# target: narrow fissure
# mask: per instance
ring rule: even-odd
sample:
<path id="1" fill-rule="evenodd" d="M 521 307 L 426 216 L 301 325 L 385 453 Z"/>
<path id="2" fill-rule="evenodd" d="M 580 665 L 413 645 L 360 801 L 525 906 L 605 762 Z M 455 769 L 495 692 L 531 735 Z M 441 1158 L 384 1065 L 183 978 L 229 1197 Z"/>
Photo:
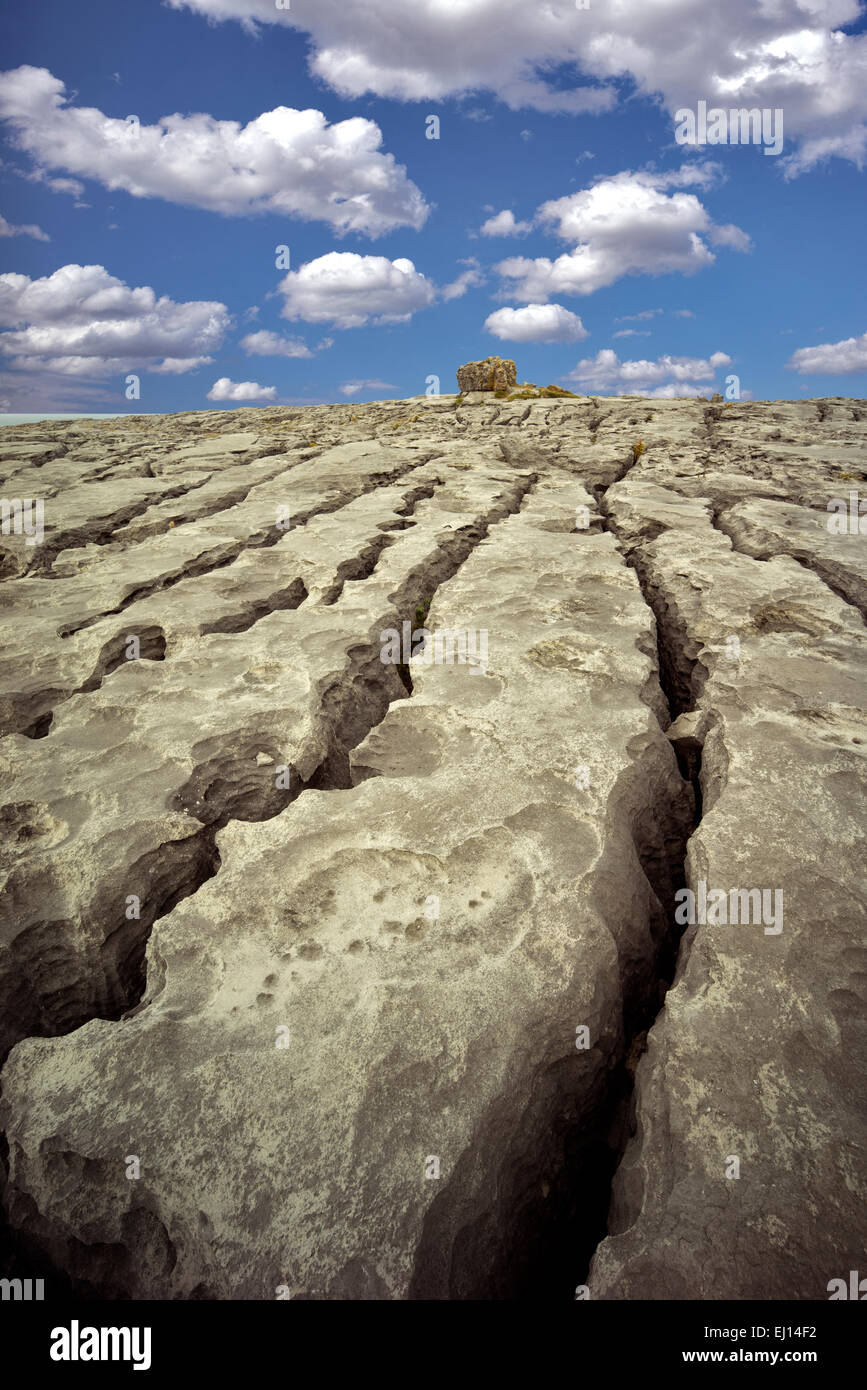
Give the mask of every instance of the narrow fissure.
<path id="1" fill-rule="evenodd" d="M 569 1093 L 567 1063 L 556 1064 L 540 1082 L 540 1091 L 550 1090 L 549 1112 L 537 1133 L 561 1157 L 540 1183 L 538 1172 L 512 1175 L 514 1209 L 519 1213 L 506 1267 L 495 1265 L 465 1287 L 463 1296 L 554 1301 L 574 1298 L 576 1289 L 585 1283 L 595 1250 L 608 1233 L 612 1186 L 627 1145 L 635 1131 L 635 1071 L 674 978 L 684 928 L 675 924 L 676 892 L 686 884 L 686 846 L 701 820 L 701 742 L 687 735 L 672 741 L 680 775 L 690 793 L 691 816 L 679 818 L 665 808 L 645 807 L 641 823 L 632 828 L 638 859 L 661 907 L 661 928 L 654 956 L 623 994 L 623 1055 L 611 1057 L 611 1068 L 594 1094 L 578 1103 Z M 613 534 L 655 617 L 659 680 L 673 720 L 693 709 L 697 695 L 694 665 L 683 651 L 685 634 L 673 620 L 662 593 L 650 581 L 638 544 L 628 549 L 619 535 L 604 497 L 609 487 L 594 489 L 603 527 Z M 639 459 L 637 455 L 608 486 L 624 478 Z"/>
<path id="2" fill-rule="evenodd" d="M 47 710 L 43 709 L 33 718 L 33 707 L 42 704 L 46 692 L 33 693 L 23 702 L 16 714 L 0 732 L 19 732 L 32 739 L 45 737 L 50 730 L 57 706 L 76 695 L 98 690 L 107 676 L 125 663 L 129 636 L 137 636 L 141 642 L 140 659 L 164 660 L 166 647 L 165 636 L 159 628 L 132 628 L 129 633 L 117 635 L 103 648 L 92 674 L 85 682 L 64 694 L 58 691 L 50 692 L 55 703 Z M 201 627 L 199 635 L 242 633 L 273 612 L 296 609 L 310 596 L 301 578 L 296 578 L 289 584 L 262 599 L 244 605 L 238 610 Z M 334 605 L 342 592 L 345 582 L 367 578 L 372 574 L 383 550 L 393 543 L 394 537 L 387 533 L 371 540 L 360 553 L 339 565 L 334 583 L 320 600 L 323 605 Z M 411 517 L 419 500 L 430 498 L 444 480 L 438 478 L 408 491 L 401 503 L 392 509 L 400 521 L 393 523 L 383 523 L 380 529 L 404 529 L 415 524 Z M 212 569 L 233 563 L 236 555 Z"/>
<path id="3" fill-rule="evenodd" d="M 134 603 L 170 588 L 185 579 L 198 577 L 230 565 L 246 550 L 272 547 L 282 540 L 288 533 L 279 522 L 263 531 L 251 533 L 245 540 L 233 543 L 228 550 L 219 545 L 183 565 L 179 571 L 138 587 L 127 594 L 118 606 L 77 623 L 70 623 L 59 629 L 59 637 L 65 638 L 94 625 L 107 617 L 119 615 Z M 332 499 L 293 517 L 292 530 L 296 530 L 316 517 L 330 514 L 382 486 L 394 483 L 407 472 L 421 466 L 425 460 L 418 459 L 411 461 L 392 473 L 371 475 L 358 489 L 341 492 Z"/>
<path id="4" fill-rule="evenodd" d="M 701 822 L 703 801 L 701 788 L 702 742 L 696 737 L 688 735 L 671 740 L 681 778 L 691 792 L 692 816 L 667 844 L 668 859 L 663 876 L 638 850 L 642 865 L 663 909 L 665 928 L 644 992 L 624 1001 L 625 1056 L 610 1077 L 610 1092 L 601 1108 L 595 1146 L 604 1137 L 608 1161 L 597 1165 L 596 1177 L 599 1190 L 596 1239 L 586 1239 L 582 1249 L 574 1251 L 568 1284 L 564 1272 L 563 1295 L 573 1297 L 576 1286 L 584 1285 L 595 1250 L 608 1233 L 612 1184 L 635 1128 L 635 1071 L 647 1044 L 647 1035 L 664 1006 L 665 997 L 675 978 L 680 945 L 686 927 L 675 924 L 676 893 L 686 885 L 687 844 Z M 654 614 L 660 685 L 670 710 L 671 722 L 694 710 L 703 680 L 697 679 L 697 663 L 686 655 L 686 631 L 674 618 L 659 587 L 652 582 L 641 552 L 641 540 L 628 549 L 617 529 L 603 492 L 597 499 L 604 528 L 612 533 L 623 551 L 627 564 L 634 570 L 645 602 Z M 591 1222 L 584 1228 L 589 1236 Z"/>
<path id="5" fill-rule="evenodd" d="M 671 722 L 684 713 L 692 712 L 701 693 L 706 674 L 698 661 L 687 655 L 687 632 L 685 626 L 668 604 L 663 593 L 653 579 L 648 564 L 641 554 L 642 538 L 631 545 L 621 536 L 605 499 L 605 489 L 597 499 L 604 529 L 614 535 L 628 565 L 636 575 L 644 599 L 654 615 L 656 625 L 659 681 L 669 709 Z M 656 537 L 650 534 L 642 539 L 645 544 Z"/>
<path id="6" fill-rule="evenodd" d="M 111 544 L 115 533 L 158 503 L 174 500 L 195 491 L 204 486 L 210 481 L 210 475 L 190 486 L 182 484 L 162 491 L 156 499 L 151 496 L 134 505 L 123 508 L 105 519 L 98 529 L 81 526 L 57 533 L 37 550 L 27 578 L 38 579 L 59 577 L 51 574 L 51 566 L 61 551 L 92 545 L 100 546 Z M 227 505 L 235 505 L 240 498 L 229 497 Z"/>
<path id="7" fill-rule="evenodd" d="M 380 659 L 381 648 L 373 640 L 354 649 L 348 654 L 353 668 L 348 681 L 345 673 L 331 683 L 321 695 L 321 708 L 331 730 L 331 749 L 308 785 L 316 790 L 338 790 L 352 788 L 349 754 L 384 718 L 391 702 L 413 695 L 413 686 L 409 667 L 405 663 L 385 664 Z M 539 479 L 534 473 L 525 477 L 514 490 L 510 500 L 492 508 L 485 519 L 441 538 L 436 558 L 425 561 L 410 572 L 392 598 L 393 612 L 382 621 L 401 632 L 406 621 L 413 631 L 426 616 L 438 588 L 454 577 L 471 553 L 488 534 L 491 527 L 520 510 L 523 501 Z"/>
<path id="8" fill-rule="evenodd" d="M 29 725 L 21 731 L 24 736 L 36 740 L 47 736 L 53 723 L 54 713 L 52 710 L 40 716 Z"/>
<path id="9" fill-rule="evenodd" d="M 384 550 L 393 544 L 395 537 L 388 532 L 405 529 L 414 524 L 411 518 L 419 501 L 431 498 L 445 479 L 437 478 L 429 483 L 420 485 L 405 496 L 403 503 L 393 509 L 400 521 L 381 524 L 382 535 L 369 541 L 357 555 L 343 562 L 338 566 L 334 582 L 319 601 L 322 606 L 333 606 L 339 599 L 347 582 L 357 582 L 371 577 Z"/>
<path id="10" fill-rule="evenodd" d="M 838 578 L 832 577 L 828 566 L 817 557 L 794 553 L 791 549 L 756 554 L 744 548 L 739 539 L 725 523 L 722 514 L 726 508 L 715 505 L 711 510 L 711 521 L 714 528 L 730 540 L 734 552 L 751 559 L 766 563 L 776 558 L 791 558 L 808 572 L 814 574 L 833 594 L 858 612 L 863 622 L 867 625 L 867 603 L 841 584 Z M 853 576 L 852 586 L 859 582 L 857 577 Z"/>
<path id="11" fill-rule="evenodd" d="M 155 625 L 142 626 L 136 625 L 128 632 L 115 634 L 103 647 L 91 676 L 80 685 L 65 692 L 55 690 L 34 692 L 21 700 L 14 713 L 0 730 L 1 734 L 18 732 L 31 739 L 40 739 L 49 735 L 57 708 L 78 694 L 94 692 L 100 688 L 107 676 L 133 658 L 130 652 L 130 639 L 137 639 L 139 647 L 136 659 L 158 661 L 165 660 L 166 642 L 163 630 Z M 39 713 L 32 718 L 34 709 L 39 709 Z"/>
<path id="12" fill-rule="evenodd" d="M 277 611 L 293 611 L 306 601 L 309 595 L 303 580 L 297 578 L 288 585 L 262 599 L 246 605 L 239 611 L 226 615 L 200 627 L 200 637 L 212 634 L 237 634 L 247 631 L 263 618 Z"/>

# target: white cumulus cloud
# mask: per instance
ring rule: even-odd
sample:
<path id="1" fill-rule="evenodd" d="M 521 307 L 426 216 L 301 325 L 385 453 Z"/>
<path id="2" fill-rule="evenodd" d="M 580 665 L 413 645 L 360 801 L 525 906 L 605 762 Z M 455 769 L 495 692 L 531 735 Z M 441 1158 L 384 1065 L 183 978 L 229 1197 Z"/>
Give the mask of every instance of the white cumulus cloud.
<path id="1" fill-rule="evenodd" d="M 241 338 L 240 345 L 248 355 L 267 356 L 283 356 L 289 358 L 309 358 L 315 355 L 300 339 L 286 339 L 274 332 L 267 330 L 261 330 Z"/>
<path id="2" fill-rule="evenodd" d="M 382 132 L 374 121 L 356 116 L 330 126 L 321 111 L 277 107 L 244 125 L 202 113 L 164 116 L 153 125 L 107 116 L 97 109 L 71 105 L 64 83 L 43 68 L 24 66 L 0 75 L 0 117 L 11 125 L 14 143 L 37 161 L 36 175 L 60 190 L 64 181 L 46 179 L 45 169 L 58 169 L 140 197 L 153 197 L 229 215 L 271 212 L 329 224 L 339 234 L 350 232 L 376 237 L 401 226 L 422 227 L 429 211 L 421 193 L 392 155 L 381 153 Z M 82 190 L 74 180 L 69 191 Z"/>
<path id="3" fill-rule="evenodd" d="M 694 383 L 684 382 L 675 382 L 655 387 L 651 389 L 624 389 L 617 391 L 619 395 L 634 394 L 647 398 L 667 399 L 686 398 L 694 398 L 698 396 L 707 396 L 707 388 Z"/>
<path id="4" fill-rule="evenodd" d="M 593 391 L 612 391 L 618 394 L 656 394 L 662 396 L 698 394 L 693 383 L 711 380 L 719 368 L 731 364 L 731 359 L 727 354 L 717 351 L 707 359 L 680 357 L 665 355 L 653 361 L 647 360 L 621 361 L 613 349 L 601 349 L 594 358 L 581 360 L 566 379 Z"/>
<path id="5" fill-rule="evenodd" d="M 24 370 L 42 370 L 71 375 L 99 377 L 139 368 L 165 372 L 184 372 L 211 360 L 210 354 L 221 346 L 231 319 L 225 305 L 216 301 L 175 302 L 167 296 L 158 297 L 151 287 L 131 288 L 100 265 L 83 266 L 71 263 L 40 279 L 33 280 L 24 274 L 0 274 L 0 325 L 10 331 L 0 332 L 0 351 L 12 360 L 10 366 Z"/>
<path id="6" fill-rule="evenodd" d="M 485 283 L 486 277 L 477 260 L 471 258 L 461 263 L 468 265 L 468 269 L 461 273 L 454 281 L 442 288 L 441 293 L 443 299 L 449 301 L 462 297 L 470 288 L 476 288 Z"/>
<path id="7" fill-rule="evenodd" d="M 559 295 L 587 295 L 628 275 L 679 272 L 688 276 L 713 263 L 715 257 L 703 238 L 724 230 L 726 243 L 739 251 L 749 244 L 745 234 L 740 232 L 741 244 L 736 243 L 737 228 L 718 229 L 696 194 L 682 191 L 681 184 L 691 181 L 704 185 L 708 166 L 697 165 L 675 172 L 678 191 L 666 192 L 674 175 L 624 172 L 599 180 L 583 191 L 541 205 L 536 220 L 549 226 L 559 238 L 577 243 L 573 249 L 555 259 L 514 257 L 501 261 L 496 269 L 507 284 L 502 294 L 540 302 Z"/>
<path id="8" fill-rule="evenodd" d="M 276 387 L 268 387 L 262 386 L 255 382 L 232 382 L 227 376 L 217 380 L 207 394 L 207 398 L 214 401 L 223 401 L 246 402 L 265 400 L 272 401 L 276 398 L 277 392 Z"/>
<path id="9" fill-rule="evenodd" d="M 27 236 L 39 241 L 46 242 L 50 241 L 50 237 L 37 225 L 33 224 L 14 225 L 10 222 L 0 213 L 0 237 Z"/>
<path id="10" fill-rule="evenodd" d="M 502 340 L 548 343 L 580 341 L 589 336 L 580 317 L 558 304 L 530 304 L 519 308 L 505 307 L 492 313 L 487 319 L 484 326 L 487 331 Z"/>
<path id="11" fill-rule="evenodd" d="M 505 209 L 495 215 L 487 219 L 480 229 L 480 234 L 487 237 L 502 237 L 526 235 L 532 228 L 532 224 L 524 221 L 516 221 L 514 214 L 511 210 Z"/>
<path id="12" fill-rule="evenodd" d="M 816 373 L 843 374 L 867 371 L 867 332 L 857 337 L 853 337 L 831 344 L 825 344 L 797 349 L 787 366 L 801 374 Z"/>
<path id="13" fill-rule="evenodd" d="M 542 6 L 519 0 L 296 0 L 279 10 L 273 0 L 167 0 L 173 8 L 192 10 L 212 20 L 240 20 L 251 32 L 257 25 L 282 24 L 310 36 L 310 70 L 344 96 L 375 95 L 409 101 L 492 92 L 514 109 L 577 113 L 611 110 L 625 95 L 660 99 L 670 115 L 705 99 L 710 107 L 784 108 L 788 161 L 786 173 L 796 173 L 834 155 L 862 165 L 867 157 L 867 34 L 843 32 L 859 20 L 859 0 L 729 0 L 722 6 L 694 0 L 650 4 L 647 0 L 625 0 L 578 9 L 574 0 L 549 0 Z M 571 83 L 548 80 L 557 66 L 573 73 Z"/>
<path id="14" fill-rule="evenodd" d="M 723 226 L 710 226 L 709 231 L 710 240 L 716 245 L 726 246 L 738 251 L 747 252 L 752 251 L 752 242 L 748 235 L 739 228 L 733 224 L 727 224 Z"/>
<path id="15" fill-rule="evenodd" d="M 331 252 L 310 262 L 286 275 L 278 287 L 284 298 L 283 317 L 310 322 L 329 322 L 342 329 L 361 327 L 368 323 L 381 324 L 405 322 L 417 311 L 429 306 L 436 297 L 435 287 L 417 270 L 411 260 L 347 253 Z"/>

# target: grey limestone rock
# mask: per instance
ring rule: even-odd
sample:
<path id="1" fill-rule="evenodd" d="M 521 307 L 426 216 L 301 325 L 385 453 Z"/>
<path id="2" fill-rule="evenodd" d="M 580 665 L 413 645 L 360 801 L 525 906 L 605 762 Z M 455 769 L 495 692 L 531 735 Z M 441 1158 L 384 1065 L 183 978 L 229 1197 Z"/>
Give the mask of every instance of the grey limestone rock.
<path id="1" fill-rule="evenodd" d="M 827 1283 L 863 1263 L 867 1167 L 863 828 L 867 782 L 867 655 L 864 536 L 827 521 L 863 480 L 867 414 L 859 401 L 759 403 L 552 397 L 499 401 L 489 392 L 515 384 L 513 362 L 462 367 L 465 397 L 38 424 L 0 430 L 2 495 L 44 501 L 42 539 L 4 526 L 0 599 L 7 659 L 0 674 L 0 1039 L 8 1227 L 84 1291 L 127 1298 L 322 1299 L 566 1296 L 585 1284 L 591 1298 L 827 1298 Z"/>

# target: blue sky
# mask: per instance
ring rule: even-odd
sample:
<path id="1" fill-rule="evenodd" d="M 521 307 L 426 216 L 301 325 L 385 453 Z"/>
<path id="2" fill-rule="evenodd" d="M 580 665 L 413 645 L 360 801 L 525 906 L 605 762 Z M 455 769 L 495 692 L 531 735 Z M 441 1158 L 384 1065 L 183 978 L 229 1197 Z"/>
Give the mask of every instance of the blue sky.
<path id="1" fill-rule="evenodd" d="M 516 358 L 519 379 L 597 393 L 711 394 L 735 374 L 744 398 L 867 395 L 867 321 L 863 275 L 867 136 L 867 26 L 855 0 L 764 6 L 753 0 L 624 0 L 530 6 L 515 0 L 296 0 L 280 11 L 273 0 L 28 1 L 2 16 L 0 217 L 0 411 L 166 411 L 407 396 L 424 392 L 431 375 L 452 392 L 458 364 L 493 353 Z M 710 107 L 782 110 L 785 137 L 778 157 L 753 144 L 680 145 L 675 140 L 675 111 Z M 140 379 L 140 400 L 124 398 L 130 372 Z M 289 246 L 289 270 L 275 266 L 277 246 Z M 427 139 L 431 115 L 439 119 L 439 139 Z"/>

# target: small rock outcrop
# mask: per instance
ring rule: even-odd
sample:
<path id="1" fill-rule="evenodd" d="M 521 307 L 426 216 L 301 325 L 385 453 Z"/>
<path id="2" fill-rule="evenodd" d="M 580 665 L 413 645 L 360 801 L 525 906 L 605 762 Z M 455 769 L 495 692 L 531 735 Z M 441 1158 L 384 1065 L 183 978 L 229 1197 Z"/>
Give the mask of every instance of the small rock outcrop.
<path id="1" fill-rule="evenodd" d="M 516 366 L 515 361 L 493 356 L 482 361 L 467 363 L 457 370 L 457 379 L 461 393 L 507 391 L 516 387 L 517 383 Z"/>

